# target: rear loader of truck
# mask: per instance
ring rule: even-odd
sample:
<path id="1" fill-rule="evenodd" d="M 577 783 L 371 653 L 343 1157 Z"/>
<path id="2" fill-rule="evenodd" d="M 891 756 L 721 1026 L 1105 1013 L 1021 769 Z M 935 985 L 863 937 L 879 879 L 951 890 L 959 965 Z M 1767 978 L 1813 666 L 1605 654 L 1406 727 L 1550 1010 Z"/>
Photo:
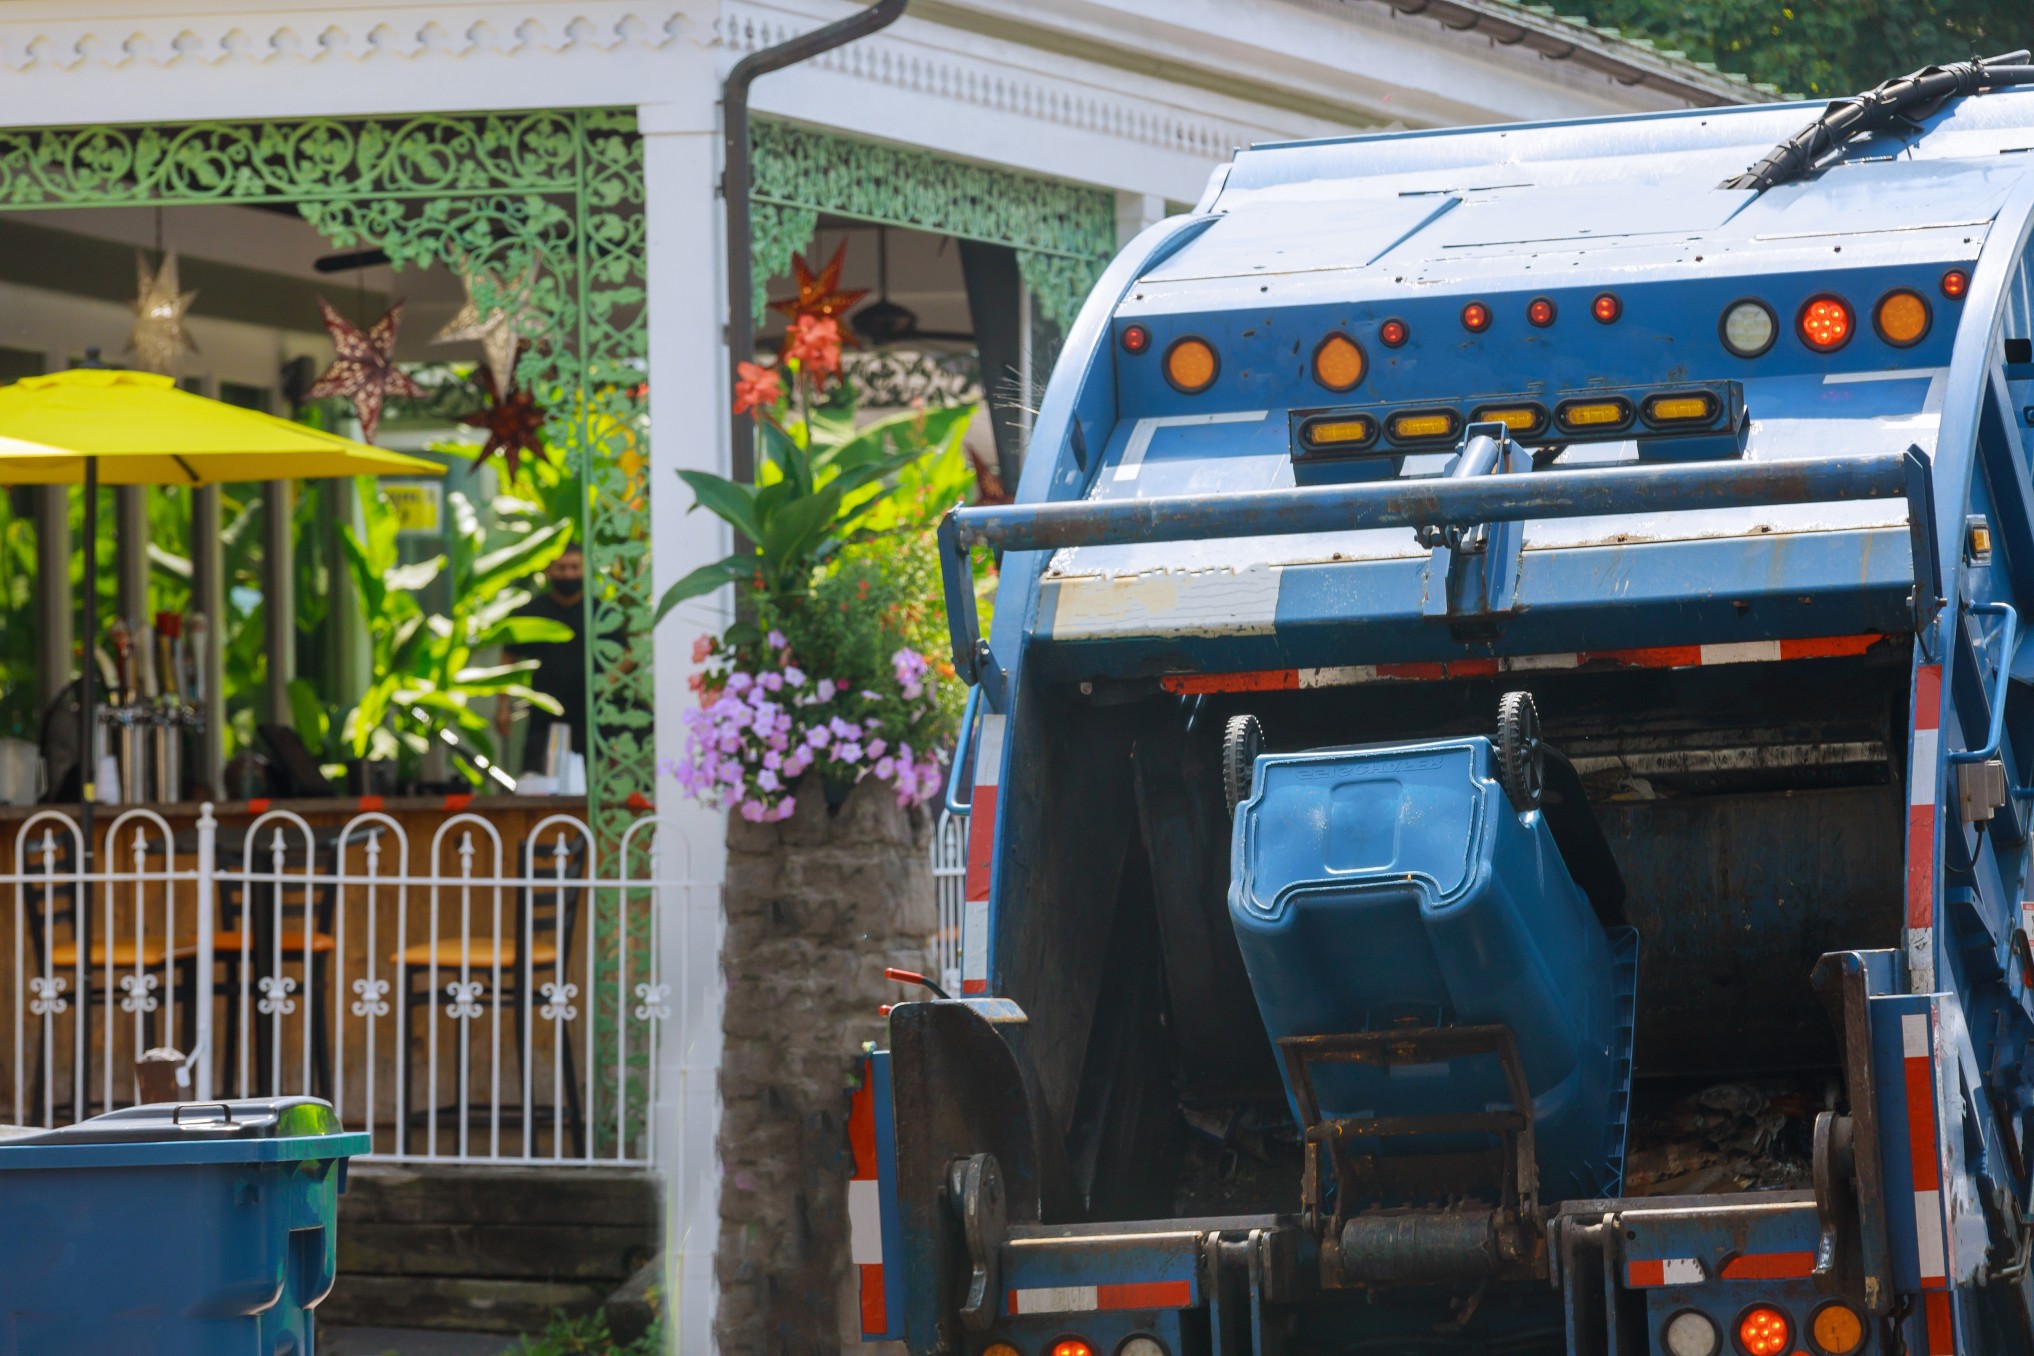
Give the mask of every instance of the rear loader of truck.
<path id="1" fill-rule="evenodd" d="M 2026 54 L 1922 72 L 1825 110 L 1783 106 L 1270 146 L 1238 153 L 1194 212 L 1150 228 L 1112 264 L 1070 334 L 1038 420 L 1017 504 L 955 511 L 941 531 L 958 665 L 975 685 L 951 800 L 972 815 L 961 994 L 896 1006 L 853 1109 L 863 1329 L 925 1356 L 1248 1356 L 1308 1353 L 1673 1356 L 2033 1353 L 2034 891 L 2034 650 L 2021 642 L 2034 591 L 2034 73 Z M 970 556 L 1001 555 L 993 635 L 977 635 Z"/>

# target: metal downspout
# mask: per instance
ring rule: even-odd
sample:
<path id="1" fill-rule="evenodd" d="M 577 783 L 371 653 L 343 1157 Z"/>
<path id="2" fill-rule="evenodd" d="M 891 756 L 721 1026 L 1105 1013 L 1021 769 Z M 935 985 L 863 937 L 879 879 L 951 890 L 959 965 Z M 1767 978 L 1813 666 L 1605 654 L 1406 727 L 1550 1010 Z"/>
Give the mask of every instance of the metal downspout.
<path id="1" fill-rule="evenodd" d="M 888 27 L 904 13 L 909 0 L 880 0 L 866 10 L 744 57 L 730 72 L 723 86 L 723 117 L 725 142 L 723 188 L 726 216 L 726 241 L 729 313 L 726 332 L 731 364 L 749 360 L 754 348 L 751 236 L 752 157 L 750 143 L 749 89 L 757 77 L 793 65 Z M 754 480 L 754 424 L 746 413 L 732 417 L 730 468 L 737 483 Z"/>

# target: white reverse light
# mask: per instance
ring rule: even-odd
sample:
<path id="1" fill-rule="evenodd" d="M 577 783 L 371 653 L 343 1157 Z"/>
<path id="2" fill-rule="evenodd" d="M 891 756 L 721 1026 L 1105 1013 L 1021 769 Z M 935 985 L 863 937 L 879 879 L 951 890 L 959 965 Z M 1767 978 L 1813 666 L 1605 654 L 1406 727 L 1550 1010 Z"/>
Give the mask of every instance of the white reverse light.
<path id="1" fill-rule="evenodd" d="M 1670 1356 L 1716 1356 L 1720 1343 L 1720 1335 L 1716 1324 L 1706 1315 L 1696 1310 L 1684 1310 L 1671 1317 L 1663 1332 L 1664 1345 Z"/>
<path id="2" fill-rule="evenodd" d="M 1770 349 L 1777 335 L 1777 320 L 1771 309 L 1761 302 L 1746 300 L 1733 304 L 1725 314 L 1721 327 L 1724 344 L 1736 356 L 1747 358 L 1756 357 Z"/>

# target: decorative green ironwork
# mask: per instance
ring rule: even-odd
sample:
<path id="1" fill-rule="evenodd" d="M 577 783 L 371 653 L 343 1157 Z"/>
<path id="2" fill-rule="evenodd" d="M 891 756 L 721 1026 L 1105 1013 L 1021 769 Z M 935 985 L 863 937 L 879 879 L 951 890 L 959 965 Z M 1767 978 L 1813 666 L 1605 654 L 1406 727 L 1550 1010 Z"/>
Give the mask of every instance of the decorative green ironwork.
<path id="1" fill-rule="evenodd" d="M 632 112 L 552 110 L 505 115 L 212 123 L 141 127 L 104 126 L 0 131 L 0 210 L 225 203 L 290 203 L 338 247 L 377 244 L 397 267 L 443 262 L 463 270 L 486 267 L 513 278 L 534 261 L 539 268 L 533 301 L 549 330 L 520 367 L 551 413 L 550 431 L 580 466 L 588 494 L 584 533 L 597 590 L 591 590 L 590 794 L 599 826 L 613 831 L 631 794 L 652 792 L 647 459 L 644 441 L 645 258 L 641 153 Z"/>
<path id="2" fill-rule="evenodd" d="M 519 279 L 535 264 L 531 301 L 538 338 L 517 368 L 548 413 L 547 436 L 568 449 L 585 488 L 581 534 L 588 554 L 589 722 L 587 758 L 591 823 L 610 846 L 654 790 L 649 539 L 650 498 L 645 417 L 647 331 L 644 199 L 641 149 L 633 112 L 554 110 L 518 114 L 0 130 L 0 210 L 200 204 L 290 204 L 337 247 L 378 245 L 396 268 L 437 263 Z M 648 1044 L 645 1012 L 626 1005 L 652 996 L 626 994 L 596 1010 L 597 1049 L 613 1050 L 616 1023 L 628 1023 L 629 1067 L 607 1074 L 629 1080 L 631 1107 L 641 1109 Z M 597 993 L 613 994 L 619 968 L 648 944 L 649 909 L 632 900 L 629 928 L 617 929 L 604 897 Z M 612 1136 L 615 1121 L 596 1105 L 592 1121 Z M 646 863 L 631 862 L 630 875 L 647 876 Z M 621 1134 L 640 1134 L 639 1117 Z"/>
<path id="3" fill-rule="evenodd" d="M 755 216 L 751 243 L 758 276 L 756 314 L 763 314 L 763 280 L 787 270 L 791 253 L 809 240 L 818 213 L 901 226 L 1014 247 L 1023 276 L 1046 316 L 1063 327 L 1070 323 L 1115 248 L 1114 201 L 1108 192 L 1007 170 L 950 160 L 927 152 L 877 144 L 763 119 L 753 129 Z"/>

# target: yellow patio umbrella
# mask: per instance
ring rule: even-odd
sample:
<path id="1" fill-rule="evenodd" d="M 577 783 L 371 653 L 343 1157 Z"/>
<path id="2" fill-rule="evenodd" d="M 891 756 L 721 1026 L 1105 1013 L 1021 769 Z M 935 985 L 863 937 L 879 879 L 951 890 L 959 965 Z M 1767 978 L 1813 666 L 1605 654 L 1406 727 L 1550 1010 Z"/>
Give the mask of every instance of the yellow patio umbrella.
<path id="1" fill-rule="evenodd" d="M 229 482 L 326 478 L 360 475 L 441 475 L 438 463 L 383 450 L 258 411 L 241 408 L 181 390 L 168 376 L 112 369 L 77 369 L 18 381 L 0 389 L 0 484 L 202 485 Z"/>
<path id="2" fill-rule="evenodd" d="M 444 467 L 181 390 L 168 376 L 116 369 L 84 368 L 20 380 L 0 390 L 0 485 L 82 484 L 86 490 L 83 600 L 85 654 L 80 681 L 81 834 L 85 876 L 80 882 L 79 947 L 89 949 L 94 762 L 93 739 L 97 492 L 100 485 L 187 485 L 379 475 L 442 475 Z"/>

